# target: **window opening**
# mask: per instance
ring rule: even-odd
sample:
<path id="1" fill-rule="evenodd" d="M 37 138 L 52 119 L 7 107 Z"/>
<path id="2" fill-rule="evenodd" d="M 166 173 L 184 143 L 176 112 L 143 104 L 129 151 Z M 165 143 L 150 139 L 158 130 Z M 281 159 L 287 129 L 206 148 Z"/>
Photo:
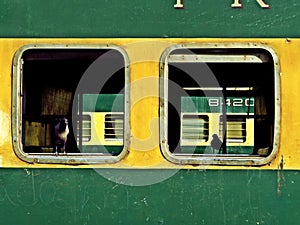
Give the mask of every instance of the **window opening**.
<path id="1" fill-rule="evenodd" d="M 209 141 L 208 140 L 208 128 L 209 124 L 208 117 L 209 116 L 196 114 L 195 115 L 191 114 L 182 114 L 182 116 L 181 123 L 182 121 L 181 130 L 181 139 L 182 145 L 187 144 L 191 144 L 191 143 L 195 144 L 199 142 L 201 143 Z"/>
<path id="2" fill-rule="evenodd" d="M 241 116 L 227 116 L 227 120 L 226 122 L 227 128 L 226 126 L 227 138 L 227 143 L 243 143 L 246 141 L 246 137 L 250 135 L 247 133 L 246 118 Z M 221 115 L 220 119 L 219 130 L 219 136 L 223 136 L 223 122 L 224 120 Z M 249 129 L 248 127 L 248 131 L 249 133 Z"/>
<path id="3" fill-rule="evenodd" d="M 124 136 L 126 123 L 124 116 L 127 106 L 125 102 L 128 79 L 127 58 L 123 50 L 115 46 L 70 46 L 66 47 L 60 46 L 48 47 L 38 46 L 26 46 L 20 49 L 15 58 L 18 62 L 15 70 L 14 89 L 15 93 L 21 93 L 15 100 L 22 123 L 13 133 L 18 136 L 19 144 L 14 148 L 18 155 L 28 161 L 54 163 L 59 162 L 63 163 L 102 162 L 114 162 L 122 158 L 126 151 Z M 62 118 L 65 118 L 66 124 L 63 129 L 58 125 Z M 56 151 L 58 143 L 65 148 L 65 152 Z M 65 144 L 61 139 L 65 135 Z M 84 80 L 88 76 L 90 76 L 89 80 Z M 113 159 L 109 156 L 118 156 Z M 89 158 L 97 155 L 97 158 Z"/>
<path id="4" fill-rule="evenodd" d="M 92 127 L 91 122 L 91 116 L 89 115 L 83 115 L 82 118 L 82 124 L 81 128 L 82 136 L 82 142 L 88 143 L 91 139 L 91 135 L 92 131 L 91 132 Z M 77 134 L 81 133 L 80 132 L 79 119 L 77 122 Z M 77 143 L 79 143 L 80 142 L 79 135 L 77 137 Z"/>
<path id="5" fill-rule="evenodd" d="M 123 138 L 123 115 L 117 114 L 106 114 L 105 117 L 105 128 L 104 139 L 108 141 L 113 141 L 117 140 L 122 142 Z"/>
<path id="6" fill-rule="evenodd" d="M 253 162 L 252 158 L 257 159 L 258 165 L 265 160 L 259 160 L 275 154 L 277 150 L 278 131 L 274 129 L 278 126 L 279 76 L 277 58 L 272 50 L 264 46 L 260 48 L 255 45 L 249 47 L 218 47 L 218 45 L 207 45 L 200 48 L 195 45 L 174 46 L 167 50 L 162 58 L 161 67 L 162 80 L 161 93 L 164 104 L 161 108 L 162 130 L 161 135 L 162 151 L 165 156 L 173 162 L 184 163 L 226 164 L 233 159 L 237 160 L 234 164 L 245 164 Z M 240 158 L 244 156 L 246 160 Z"/>

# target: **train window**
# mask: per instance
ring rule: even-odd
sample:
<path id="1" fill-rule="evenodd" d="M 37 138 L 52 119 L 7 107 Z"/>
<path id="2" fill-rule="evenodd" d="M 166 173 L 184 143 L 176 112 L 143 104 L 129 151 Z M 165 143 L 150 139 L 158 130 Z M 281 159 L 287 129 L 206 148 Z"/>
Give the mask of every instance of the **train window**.
<path id="1" fill-rule="evenodd" d="M 249 165 L 260 165 L 268 163 L 276 154 L 278 150 L 280 101 L 279 63 L 275 52 L 267 46 L 251 43 L 241 44 L 204 44 L 200 45 L 192 44 L 173 46 L 166 50 L 162 56 L 160 69 L 161 79 L 161 105 L 160 109 L 161 125 L 160 140 L 162 152 L 167 159 L 175 163 L 186 164 Z"/>
<path id="2" fill-rule="evenodd" d="M 128 90 L 129 84 L 128 60 L 125 51 L 116 46 L 102 45 L 93 46 L 71 45 L 66 46 L 58 45 L 35 45 L 33 46 L 24 46 L 16 53 L 14 66 L 13 89 L 14 94 L 13 103 L 14 123 L 13 127 L 14 149 L 17 155 L 28 162 L 77 164 L 94 163 L 111 163 L 116 162 L 123 158 L 127 151 L 129 115 L 127 115 L 128 109 Z"/>
<path id="3" fill-rule="evenodd" d="M 193 143 L 200 142 L 207 142 L 208 140 L 208 123 L 209 125 L 208 117 L 207 115 L 191 114 L 182 114 L 181 123 L 181 142 Z"/>
<path id="4" fill-rule="evenodd" d="M 91 116 L 89 115 L 82 115 L 81 125 L 79 120 L 77 120 L 77 134 L 81 133 L 81 141 L 79 135 L 78 135 L 77 136 L 77 143 L 80 143 L 80 141 L 84 143 L 88 143 L 91 139 L 92 135 L 90 134 L 92 133 L 91 130 L 92 125 L 91 124 Z"/>
<path id="5" fill-rule="evenodd" d="M 79 99 L 78 104 L 82 107 L 79 107 L 79 113 L 82 120 L 78 120 L 77 125 L 77 144 L 81 150 L 81 152 L 90 153 L 97 153 L 101 152 L 102 154 L 117 155 L 122 151 L 124 143 L 123 138 L 124 140 L 124 99 L 123 94 L 83 94 Z"/>
<path id="6" fill-rule="evenodd" d="M 121 114 L 110 114 L 112 113 L 105 115 L 105 129 L 104 127 L 105 132 L 104 135 L 104 139 L 107 141 L 119 141 L 122 145 L 123 137 L 123 115 Z"/>
<path id="7" fill-rule="evenodd" d="M 247 126 L 246 124 L 249 119 L 252 123 L 253 122 L 253 118 L 248 118 L 241 116 L 235 116 L 237 115 L 231 116 L 227 115 L 226 126 L 227 126 L 225 130 L 226 131 L 227 139 L 227 143 L 243 143 L 245 142 L 247 137 L 253 137 L 253 129 L 250 129 L 248 124 Z M 224 136 L 223 131 L 224 131 L 223 126 L 223 122 L 224 120 L 222 116 L 220 116 L 219 131 L 219 136 Z M 249 134 L 251 131 L 251 135 Z"/>

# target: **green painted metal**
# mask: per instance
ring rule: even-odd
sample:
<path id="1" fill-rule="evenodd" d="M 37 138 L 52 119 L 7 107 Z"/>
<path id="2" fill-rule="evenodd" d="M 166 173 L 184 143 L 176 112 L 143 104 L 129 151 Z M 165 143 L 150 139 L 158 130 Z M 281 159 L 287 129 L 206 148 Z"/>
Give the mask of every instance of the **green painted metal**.
<path id="1" fill-rule="evenodd" d="M 213 148 L 212 150 L 211 146 L 180 146 L 181 153 L 194 154 L 212 154 L 213 152 Z M 226 149 L 227 154 L 245 154 L 249 155 L 253 154 L 253 151 L 254 147 L 252 146 L 227 146 Z M 223 154 L 220 152 L 214 152 L 214 154 Z"/>
<path id="2" fill-rule="evenodd" d="M 0 169 L 0 224 L 16 224 L 20 225 L 51 224 L 91 225 L 98 224 L 187 224 L 191 225 L 206 224 L 229 225 L 257 224 L 288 225 L 299 224 L 299 214 L 300 194 L 299 190 L 300 176 L 299 172 L 293 171 L 269 171 L 253 170 L 235 171 L 213 170 L 180 170 L 173 176 L 159 183 L 147 186 L 128 186 L 109 181 L 103 177 L 100 173 L 119 181 L 128 183 L 152 177 L 164 176 L 163 170 L 103 170 L 99 171 L 91 169 Z"/>
<path id="3" fill-rule="evenodd" d="M 124 147 L 123 145 L 121 146 L 112 146 L 104 145 L 106 146 L 100 145 L 84 145 L 80 147 L 80 152 L 83 153 L 109 153 L 113 155 L 117 155 L 120 154 Z"/>
<path id="4" fill-rule="evenodd" d="M 233 0 L 214 0 L 213 4 L 210 0 L 184 0 L 184 9 L 174 9 L 175 0 L 150 0 L 146 1 L 134 0 L 128 1 L 110 0 L 92 1 L 78 0 L 62 0 L 41 1 L 0 0 L 0 37 L 7 37 L 300 37 L 300 2 L 296 0 L 283 1 L 279 0 L 265 0 L 272 8 L 263 10 L 255 0 L 242 0 L 243 8 L 235 9 L 231 7 Z"/>
<path id="5" fill-rule="evenodd" d="M 83 112 L 124 112 L 124 95 L 122 94 L 83 94 Z"/>

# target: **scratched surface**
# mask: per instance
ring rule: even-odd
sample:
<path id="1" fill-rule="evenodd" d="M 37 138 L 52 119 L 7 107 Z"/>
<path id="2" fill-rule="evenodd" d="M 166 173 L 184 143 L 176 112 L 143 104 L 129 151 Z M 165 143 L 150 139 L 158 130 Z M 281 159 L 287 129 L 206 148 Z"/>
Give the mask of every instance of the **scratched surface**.
<path id="1" fill-rule="evenodd" d="M 255 0 L 242 0 L 243 8 L 237 9 L 230 8 L 233 0 L 209 0 L 184 0 L 184 9 L 174 9 L 175 0 L 150 0 L 146 1 L 134 0 L 127 1 L 113 0 L 90 1 L 80 0 L 53 0 L 40 2 L 34 1 L 0 0 L 0 37 L 7 37 L 300 37 L 300 0 L 264 0 L 272 8 L 263 10 Z"/>
<path id="2" fill-rule="evenodd" d="M 300 202 L 299 184 L 300 180 L 299 172 L 289 171 L 263 171 L 257 170 L 253 171 L 208 171 L 188 170 L 180 171 L 169 179 L 159 183 L 147 186 L 127 186 L 109 181 L 92 169 L 34 169 L 29 170 L 17 169 L 0 169 L 0 224 L 16 224 L 21 225 L 32 224 L 71 224 L 75 225 L 102 224 L 212 224 L 220 225 L 265 224 L 277 225 L 282 224 L 297 224 L 300 219 L 300 214 L 299 210 Z M 162 171 L 129 170 L 125 173 L 144 179 L 145 173 L 157 176 Z M 108 169 L 105 173 L 111 173 Z"/>

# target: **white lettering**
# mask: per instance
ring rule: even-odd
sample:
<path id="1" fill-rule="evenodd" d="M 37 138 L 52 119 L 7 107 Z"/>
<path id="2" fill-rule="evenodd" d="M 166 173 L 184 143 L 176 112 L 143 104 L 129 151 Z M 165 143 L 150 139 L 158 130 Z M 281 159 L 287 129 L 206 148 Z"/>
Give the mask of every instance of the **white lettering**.
<path id="1" fill-rule="evenodd" d="M 243 6 L 241 2 L 243 0 L 234 0 L 233 4 L 230 6 L 233 8 L 242 8 Z M 269 8 L 270 8 L 270 5 L 266 4 L 264 0 L 256 0 L 256 1 L 261 7 L 262 8 L 266 8 L 264 9 Z"/>
<path id="2" fill-rule="evenodd" d="M 185 8 L 184 7 L 183 2 L 183 0 L 176 0 L 176 4 L 174 4 L 174 8 L 181 9 Z"/>
<path id="3" fill-rule="evenodd" d="M 233 3 L 231 5 L 232 8 L 242 8 L 243 6 L 244 5 L 240 2 L 243 0 L 233 0 Z M 262 8 L 266 9 L 270 8 L 270 5 L 266 4 L 265 0 L 255 0 L 260 6 Z M 183 0 L 176 0 L 176 4 L 174 4 L 174 8 L 179 9 L 183 9 L 184 7 Z"/>
<path id="4" fill-rule="evenodd" d="M 219 106 L 219 99 L 214 99 L 210 98 L 208 102 L 209 102 L 209 107 L 215 107 Z"/>
<path id="5" fill-rule="evenodd" d="M 233 8 L 242 8 L 243 7 L 241 3 L 240 4 L 240 0 L 234 0 L 234 3 L 230 6 Z"/>
<path id="6" fill-rule="evenodd" d="M 263 8 L 270 8 L 270 5 L 267 4 L 263 1 L 265 0 L 256 0 L 259 5 Z"/>

